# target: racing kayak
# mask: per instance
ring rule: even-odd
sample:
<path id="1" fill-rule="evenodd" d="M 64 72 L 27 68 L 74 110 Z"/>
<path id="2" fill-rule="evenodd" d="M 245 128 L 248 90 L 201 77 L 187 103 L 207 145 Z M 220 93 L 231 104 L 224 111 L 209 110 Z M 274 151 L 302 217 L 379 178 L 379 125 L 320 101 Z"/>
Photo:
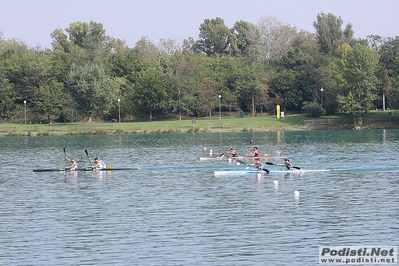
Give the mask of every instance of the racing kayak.
<path id="1" fill-rule="evenodd" d="M 283 170 L 269 170 L 265 168 L 260 170 L 254 169 L 233 170 L 228 170 L 214 171 L 214 176 L 216 177 L 226 175 L 239 175 L 252 174 L 256 174 L 283 173 L 292 173 L 299 174 L 309 172 L 329 172 L 330 170 L 325 169 L 315 170 L 317 169 L 312 169 L 306 170 L 302 169 L 298 170 L 299 169 Z"/>
<path id="2" fill-rule="evenodd" d="M 255 157 L 251 156 L 239 156 L 235 157 L 227 156 L 221 155 L 223 156 L 218 156 L 214 155 L 210 156 L 209 155 L 207 156 L 200 156 L 200 160 L 215 160 L 232 159 L 252 159 Z M 276 156 L 259 156 L 257 157 L 261 159 L 276 158 L 282 158 L 284 157 Z"/>
<path id="3" fill-rule="evenodd" d="M 62 171 L 67 172 L 86 171 L 112 171 L 129 170 L 138 170 L 138 168 L 105 168 L 97 169 L 87 168 L 83 168 L 74 170 L 64 169 L 66 168 L 63 168 L 59 169 L 34 169 L 33 172 L 58 172 Z"/>

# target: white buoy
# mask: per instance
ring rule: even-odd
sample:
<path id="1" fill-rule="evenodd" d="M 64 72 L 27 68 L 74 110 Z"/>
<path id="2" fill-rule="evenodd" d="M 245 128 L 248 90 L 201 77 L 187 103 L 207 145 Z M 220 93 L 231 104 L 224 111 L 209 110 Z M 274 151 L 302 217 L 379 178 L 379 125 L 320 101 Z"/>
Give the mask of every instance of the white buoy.
<path id="1" fill-rule="evenodd" d="M 294 191 L 294 194 L 297 198 L 299 195 L 299 191 L 295 190 L 297 191 Z"/>
<path id="2" fill-rule="evenodd" d="M 276 180 L 274 180 L 273 184 L 274 182 L 274 185 L 278 186 L 278 181 Z"/>

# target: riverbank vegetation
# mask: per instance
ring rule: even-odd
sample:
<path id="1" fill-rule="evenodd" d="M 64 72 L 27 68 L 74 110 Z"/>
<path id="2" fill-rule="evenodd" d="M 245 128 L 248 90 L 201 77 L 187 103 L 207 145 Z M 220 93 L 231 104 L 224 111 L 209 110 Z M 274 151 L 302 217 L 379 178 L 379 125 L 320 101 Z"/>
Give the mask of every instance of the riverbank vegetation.
<path id="1" fill-rule="evenodd" d="M 314 117 L 348 114 L 351 127 L 361 127 L 371 110 L 399 109 L 399 38 L 369 35 L 364 39 L 354 39 L 353 25 L 343 23 L 342 19 L 331 14 L 319 13 L 313 23 L 316 33 L 305 32 L 285 23 L 274 17 L 261 17 L 256 25 L 245 21 L 237 21 L 232 28 L 227 27 L 222 18 L 206 19 L 199 27 L 198 40 L 189 37 L 180 44 L 171 39 L 161 40 L 156 44 L 144 37 L 138 41 L 134 47 L 128 47 L 124 41 L 108 36 L 102 24 L 97 22 L 73 22 L 65 29 L 55 29 L 51 32 L 52 49 L 31 48 L 19 40 L 6 40 L 0 37 L 0 121 L 5 124 L 23 120 L 23 125 L 16 125 L 16 132 L 47 134 L 57 132 L 64 126 L 72 129 L 77 122 L 80 127 L 86 123 L 95 128 L 98 122 L 104 128 L 114 127 L 116 132 L 198 130 L 228 129 L 241 130 L 267 129 L 288 126 L 295 115 L 276 121 L 273 116 L 278 109 L 287 114 L 302 114 Z M 298 129 L 305 126 L 303 119 L 300 123 L 292 122 Z M 224 113 L 221 126 L 217 118 Z M 116 125 L 107 121 L 125 121 Z M 141 129 L 133 130 L 135 124 L 140 124 Z M 252 119 L 238 119 L 244 114 Z M 46 127 L 54 131 L 42 131 L 41 127 Z M 26 124 L 31 128 L 18 130 Z M 192 119 L 196 119 L 198 124 L 192 125 Z"/>
<path id="2" fill-rule="evenodd" d="M 144 121 L 113 123 L 108 123 L 99 121 L 95 121 L 89 124 L 84 122 L 76 123 L 31 124 L 23 124 L 25 122 L 0 124 L 0 136 L 41 136 L 64 135 L 93 135 L 116 134 L 148 134 L 171 133 L 215 132 L 278 131 L 305 130 L 320 130 L 318 129 L 330 130 L 377 129 L 399 128 L 398 114 L 392 116 L 392 112 L 374 111 L 370 111 L 364 118 L 364 122 L 362 128 L 357 128 L 353 127 L 352 116 L 344 113 L 316 118 L 310 118 L 305 115 L 291 114 L 279 119 L 272 115 L 267 115 L 252 117 L 250 113 L 242 117 L 238 116 L 231 116 L 227 113 L 222 113 L 221 117 L 215 116 L 211 119 L 207 118 L 177 120 L 179 119 L 156 121 Z"/>

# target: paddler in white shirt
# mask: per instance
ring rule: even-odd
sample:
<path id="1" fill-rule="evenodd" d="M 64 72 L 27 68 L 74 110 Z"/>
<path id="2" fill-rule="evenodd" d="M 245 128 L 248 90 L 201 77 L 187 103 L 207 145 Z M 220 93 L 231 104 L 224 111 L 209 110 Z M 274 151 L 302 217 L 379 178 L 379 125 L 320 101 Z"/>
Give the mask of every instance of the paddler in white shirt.
<path id="1" fill-rule="evenodd" d="M 72 158 L 70 159 L 66 157 L 65 158 L 66 160 L 71 162 L 71 165 L 66 167 L 66 169 L 71 170 L 76 170 L 77 168 L 77 163 L 75 159 L 76 158 Z"/>
<path id="2" fill-rule="evenodd" d="M 98 157 L 95 157 L 94 160 L 91 160 L 89 159 L 92 164 L 93 162 L 92 169 L 100 169 L 102 168 L 102 164 Z"/>

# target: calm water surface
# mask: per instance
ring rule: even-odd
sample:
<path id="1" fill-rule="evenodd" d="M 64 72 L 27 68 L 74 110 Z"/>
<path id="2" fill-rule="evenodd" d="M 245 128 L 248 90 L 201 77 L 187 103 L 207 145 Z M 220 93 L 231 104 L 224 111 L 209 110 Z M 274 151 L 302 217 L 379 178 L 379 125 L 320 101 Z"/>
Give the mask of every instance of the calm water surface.
<path id="1" fill-rule="evenodd" d="M 181 134 L 91 136 L 0 137 L 0 151 L 2 162 L 0 174 L 0 265 L 318 265 L 318 245 L 398 245 L 399 233 L 398 217 L 399 211 L 399 165 L 397 159 L 399 155 L 399 130 L 370 130 L 366 131 L 330 131 L 235 133 L 203 133 Z M 240 169 L 244 168 L 225 161 L 200 161 L 199 157 L 212 151 L 218 155 L 232 146 L 241 154 L 249 154 L 249 139 L 264 153 L 291 158 L 294 164 L 305 169 L 332 169 L 331 173 L 271 174 L 260 177 L 251 175 L 214 177 L 213 171 L 223 169 Z M 63 146 L 68 157 L 77 157 L 79 167 L 86 167 L 90 165 L 84 149 L 88 150 L 90 157 L 98 156 L 114 167 L 139 167 L 134 171 L 115 171 L 111 174 L 86 172 L 69 173 L 55 172 L 33 173 L 35 168 L 61 168 L 65 166 Z M 269 159 L 275 163 L 281 163 L 283 159 Z M 293 196 L 296 190 L 300 192 L 300 197 Z"/>

